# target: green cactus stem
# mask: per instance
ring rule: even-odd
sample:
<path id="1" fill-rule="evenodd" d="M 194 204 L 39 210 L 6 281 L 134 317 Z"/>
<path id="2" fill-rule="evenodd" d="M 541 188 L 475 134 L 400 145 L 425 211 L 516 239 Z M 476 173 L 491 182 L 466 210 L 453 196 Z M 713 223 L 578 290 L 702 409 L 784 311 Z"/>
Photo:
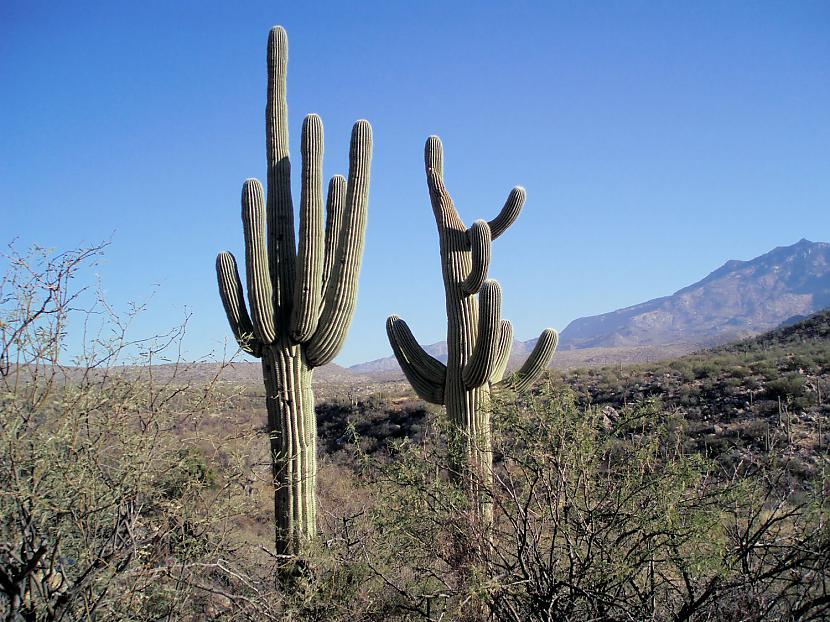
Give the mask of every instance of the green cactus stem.
<path id="1" fill-rule="evenodd" d="M 278 554 L 297 555 L 316 532 L 316 422 L 311 384 L 313 369 L 332 361 L 343 345 L 354 311 L 365 236 L 373 133 L 367 120 L 357 121 L 352 129 L 348 180 L 336 175 L 329 181 L 327 200 L 323 195 L 323 125 L 318 115 L 308 114 L 303 123 L 301 145 L 302 162 L 299 243 L 295 245 L 294 215 L 290 184 L 286 93 L 287 35 L 280 25 L 271 30 L 268 42 L 268 83 L 266 113 L 267 197 L 257 179 L 245 180 L 242 191 L 242 215 L 249 316 L 236 261 L 229 251 L 218 254 L 216 266 L 220 294 L 234 336 L 245 352 L 262 360 L 275 491 L 276 547 Z"/>
<path id="2" fill-rule="evenodd" d="M 425 164 L 430 196 L 439 234 L 441 261 L 446 298 L 448 358 L 446 366 L 427 353 L 417 342 L 405 322 L 394 314 L 387 319 L 387 334 L 394 353 L 409 382 L 420 397 L 428 402 L 445 406 L 463 445 L 458 472 L 462 473 L 471 468 L 479 476 L 470 481 L 489 481 L 492 465 L 490 434 L 489 403 L 493 393 L 507 390 L 522 391 L 530 387 L 542 374 L 549 364 L 557 345 L 557 333 L 551 329 L 544 330 L 528 359 L 517 373 L 504 378 L 513 339 L 513 330 L 509 321 L 501 319 L 501 288 L 496 281 L 487 279 L 493 240 L 503 234 L 517 218 L 525 201 L 525 190 L 520 187 L 513 188 L 499 214 L 489 222 L 477 219 L 469 229 L 464 225 L 444 184 L 442 143 L 437 136 L 427 139 L 425 150 Z M 483 491 L 475 490 L 483 513 L 489 512 Z"/>

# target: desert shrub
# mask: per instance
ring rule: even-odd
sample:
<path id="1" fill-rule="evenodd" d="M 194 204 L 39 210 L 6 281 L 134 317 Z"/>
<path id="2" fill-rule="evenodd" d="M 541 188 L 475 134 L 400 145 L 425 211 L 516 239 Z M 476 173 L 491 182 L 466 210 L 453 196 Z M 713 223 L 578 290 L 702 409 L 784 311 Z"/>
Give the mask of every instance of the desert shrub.
<path id="1" fill-rule="evenodd" d="M 161 491 L 169 498 L 179 498 L 184 494 L 188 487 L 196 486 L 210 488 L 215 487 L 217 483 L 217 475 L 213 467 L 208 464 L 205 458 L 196 447 L 178 449 L 177 460 L 164 472 L 158 484 Z"/>
<path id="2" fill-rule="evenodd" d="M 743 386 L 744 382 L 743 383 L 742 377 L 738 377 L 732 376 L 733 377 L 728 377 L 723 380 L 722 387 L 729 389 L 735 389 Z"/>
<path id="3" fill-rule="evenodd" d="M 716 378 L 721 370 L 720 366 L 716 361 L 709 359 L 702 359 L 695 364 L 694 368 L 695 378 L 702 380 Z"/>
<path id="4" fill-rule="evenodd" d="M 154 376 L 148 363 L 182 335 L 180 329 L 159 338 L 130 342 L 124 330 L 126 321 L 110 314 L 109 307 L 92 301 L 94 317 L 105 320 L 70 365 L 65 363 L 67 331 L 87 298 L 76 284 L 79 270 L 101 253 L 100 247 L 54 255 L 42 249 L 6 256 L 6 273 L 0 281 L 0 582 L 0 612 L 6 620 L 119 620 L 180 619 L 210 602 L 212 595 L 196 588 L 193 579 L 229 549 L 228 517 L 244 507 L 228 488 L 218 495 L 219 478 L 200 447 L 206 439 L 180 433 L 223 408 L 229 395 L 210 382 L 193 386 L 179 379 L 175 368 L 162 379 Z"/>
<path id="5" fill-rule="evenodd" d="M 680 361 L 672 361 L 671 367 L 677 375 L 679 380 L 684 383 L 690 383 L 695 380 L 696 376 L 693 366 L 690 361 L 681 359 Z"/>
<path id="6" fill-rule="evenodd" d="M 742 380 L 752 375 L 753 374 L 752 370 L 748 367 L 744 365 L 736 365 L 729 368 L 728 372 L 730 376 L 734 379 L 738 379 Z"/>
<path id="7" fill-rule="evenodd" d="M 491 525 L 466 503 L 465 484 L 450 477 L 450 465 L 436 443 L 401 443 L 394 463 L 376 465 L 370 476 L 379 504 L 372 509 L 361 536 L 361 555 L 373 576 L 390 590 L 385 608 L 390 619 L 603 620 L 630 619 L 788 619 L 797 613 L 804 619 L 818 619 L 826 613 L 828 546 L 827 503 L 819 493 L 807 494 L 782 484 L 783 479 L 765 465 L 743 465 L 740 473 L 687 450 L 678 433 L 684 424 L 676 415 L 663 413 L 658 402 L 647 401 L 632 409 L 624 425 L 608 431 L 598 409 L 580 409 L 573 396 L 556 391 L 516 403 L 496 404 L 493 413 L 496 463 L 491 491 L 494 515 Z M 430 433 L 442 436 L 447 423 L 438 419 Z"/>
<path id="8" fill-rule="evenodd" d="M 771 399 L 780 398 L 785 400 L 788 398 L 795 398 L 802 397 L 806 392 L 806 380 L 801 374 L 795 373 L 789 373 L 777 379 L 767 382 L 765 386 L 767 394 Z"/>
<path id="9" fill-rule="evenodd" d="M 764 420 L 755 420 L 744 424 L 741 428 L 741 433 L 743 437 L 751 441 L 760 448 L 767 448 L 767 441 L 771 433 L 770 426 L 768 422 Z"/>
<path id="10" fill-rule="evenodd" d="M 762 360 L 752 365 L 753 372 L 758 375 L 763 377 L 767 381 L 772 381 L 778 378 L 780 373 L 777 365 L 770 360 L 762 359 Z"/>
<path id="11" fill-rule="evenodd" d="M 814 468 L 811 464 L 796 456 L 791 456 L 783 465 L 788 473 L 801 480 L 810 479 L 814 474 Z"/>

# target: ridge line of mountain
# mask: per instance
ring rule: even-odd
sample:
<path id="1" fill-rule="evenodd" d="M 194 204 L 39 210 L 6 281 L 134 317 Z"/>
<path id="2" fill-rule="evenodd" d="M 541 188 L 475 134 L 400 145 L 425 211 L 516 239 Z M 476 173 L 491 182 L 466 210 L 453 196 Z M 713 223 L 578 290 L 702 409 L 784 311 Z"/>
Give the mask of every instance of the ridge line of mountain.
<path id="1" fill-rule="evenodd" d="M 830 243 L 809 241 L 803 238 L 791 246 L 780 246 L 750 260 L 730 260 L 701 279 L 670 294 L 602 314 L 578 318 L 569 323 L 560 335 L 560 353 L 573 350 L 687 346 L 707 347 L 758 334 L 776 327 L 794 317 L 805 317 L 830 305 Z M 393 355 L 347 367 L 352 373 L 375 373 L 399 370 Z M 536 339 L 515 341 L 511 364 L 531 351 Z M 446 356 L 446 342 L 441 341 L 424 347 L 426 351 L 440 360 Z"/>

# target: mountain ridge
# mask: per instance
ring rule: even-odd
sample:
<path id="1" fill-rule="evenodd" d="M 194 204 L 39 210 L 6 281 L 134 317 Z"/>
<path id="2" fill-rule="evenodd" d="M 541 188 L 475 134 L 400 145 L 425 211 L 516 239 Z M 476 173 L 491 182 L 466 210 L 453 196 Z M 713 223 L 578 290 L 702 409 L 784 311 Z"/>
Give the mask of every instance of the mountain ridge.
<path id="1" fill-rule="evenodd" d="M 793 316 L 806 316 L 830 305 L 830 244 L 803 239 L 790 246 L 779 246 L 764 254 L 748 261 L 730 260 L 700 280 L 671 294 L 607 313 L 573 320 L 562 332 L 559 346 L 563 349 L 678 343 L 712 345 L 770 330 Z"/>
<path id="2" fill-rule="evenodd" d="M 572 320 L 560 334 L 560 351 L 657 347 L 663 346 L 672 350 L 712 346 L 761 333 L 785 322 L 808 316 L 830 305 L 830 243 L 810 241 L 804 238 L 792 245 L 778 247 L 750 260 L 730 259 L 701 279 L 670 294 L 606 313 Z M 400 370 L 393 355 L 347 367 L 350 372 L 370 374 Z M 515 342 L 511 356 L 511 366 L 519 366 L 522 357 L 532 350 L 536 339 Z M 446 342 L 441 341 L 423 347 L 427 352 L 442 361 L 446 361 Z"/>

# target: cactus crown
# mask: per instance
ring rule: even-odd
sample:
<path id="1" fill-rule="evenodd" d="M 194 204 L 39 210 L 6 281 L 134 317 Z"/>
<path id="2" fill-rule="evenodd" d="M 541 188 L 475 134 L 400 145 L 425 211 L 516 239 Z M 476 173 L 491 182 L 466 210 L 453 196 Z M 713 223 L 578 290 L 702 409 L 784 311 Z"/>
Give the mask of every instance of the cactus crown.
<path id="1" fill-rule="evenodd" d="M 540 377 L 553 356 L 558 338 L 556 331 L 549 329 L 543 331 L 533 351 L 519 371 L 503 379 L 512 348 L 513 332 L 510 322 L 501 318 L 502 291 L 498 282 L 487 278 L 493 241 L 505 232 L 517 218 L 527 195 L 522 187 L 513 188 L 499 214 L 490 221 L 476 220 L 469 228 L 464 224 L 444 183 L 444 157 L 442 144 L 438 136 L 430 136 L 425 145 L 425 166 L 430 197 L 439 234 L 448 321 L 448 362 L 446 366 L 431 356 L 419 345 L 404 321 L 394 314 L 387 319 L 387 334 L 395 355 L 407 378 L 419 396 L 429 402 L 448 406 L 463 414 L 470 410 L 470 401 L 463 394 L 483 388 L 494 390 L 511 389 L 520 391 L 526 389 Z M 465 402 L 460 406 L 454 402 Z"/>
<path id="2" fill-rule="evenodd" d="M 265 347 L 279 342 L 302 346 L 308 367 L 321 366 L 331 361 L 342 347 L 356 305 L 357 285 L 364 245 L 372 148 L 372 129 L 366 120 L 358 120 L 352 128 L 348 180 L 338 175 L 330 179 L 325 200 L 323 188 L 323 123 L 317 114 L 308 114 L 303 121 L 301 145 L 301 181 L 299 243 L 295 244 L 294 215 L 290 184 L 286 91 L 287 35 L 280 25 L 270 31 L 268 43 L 268 86 L 266 111 L 267 196 L 257 179 L 246 179 L 242 191 L 242 218 L 245 241 L 247 288 L 250 316 L 245 305 L 239 274 L 234 256 L 226 251 L 218 255 L 216 265 L 220 294 L 233 333 L 242 349 L 253 356 L 261 356 Z"/>

